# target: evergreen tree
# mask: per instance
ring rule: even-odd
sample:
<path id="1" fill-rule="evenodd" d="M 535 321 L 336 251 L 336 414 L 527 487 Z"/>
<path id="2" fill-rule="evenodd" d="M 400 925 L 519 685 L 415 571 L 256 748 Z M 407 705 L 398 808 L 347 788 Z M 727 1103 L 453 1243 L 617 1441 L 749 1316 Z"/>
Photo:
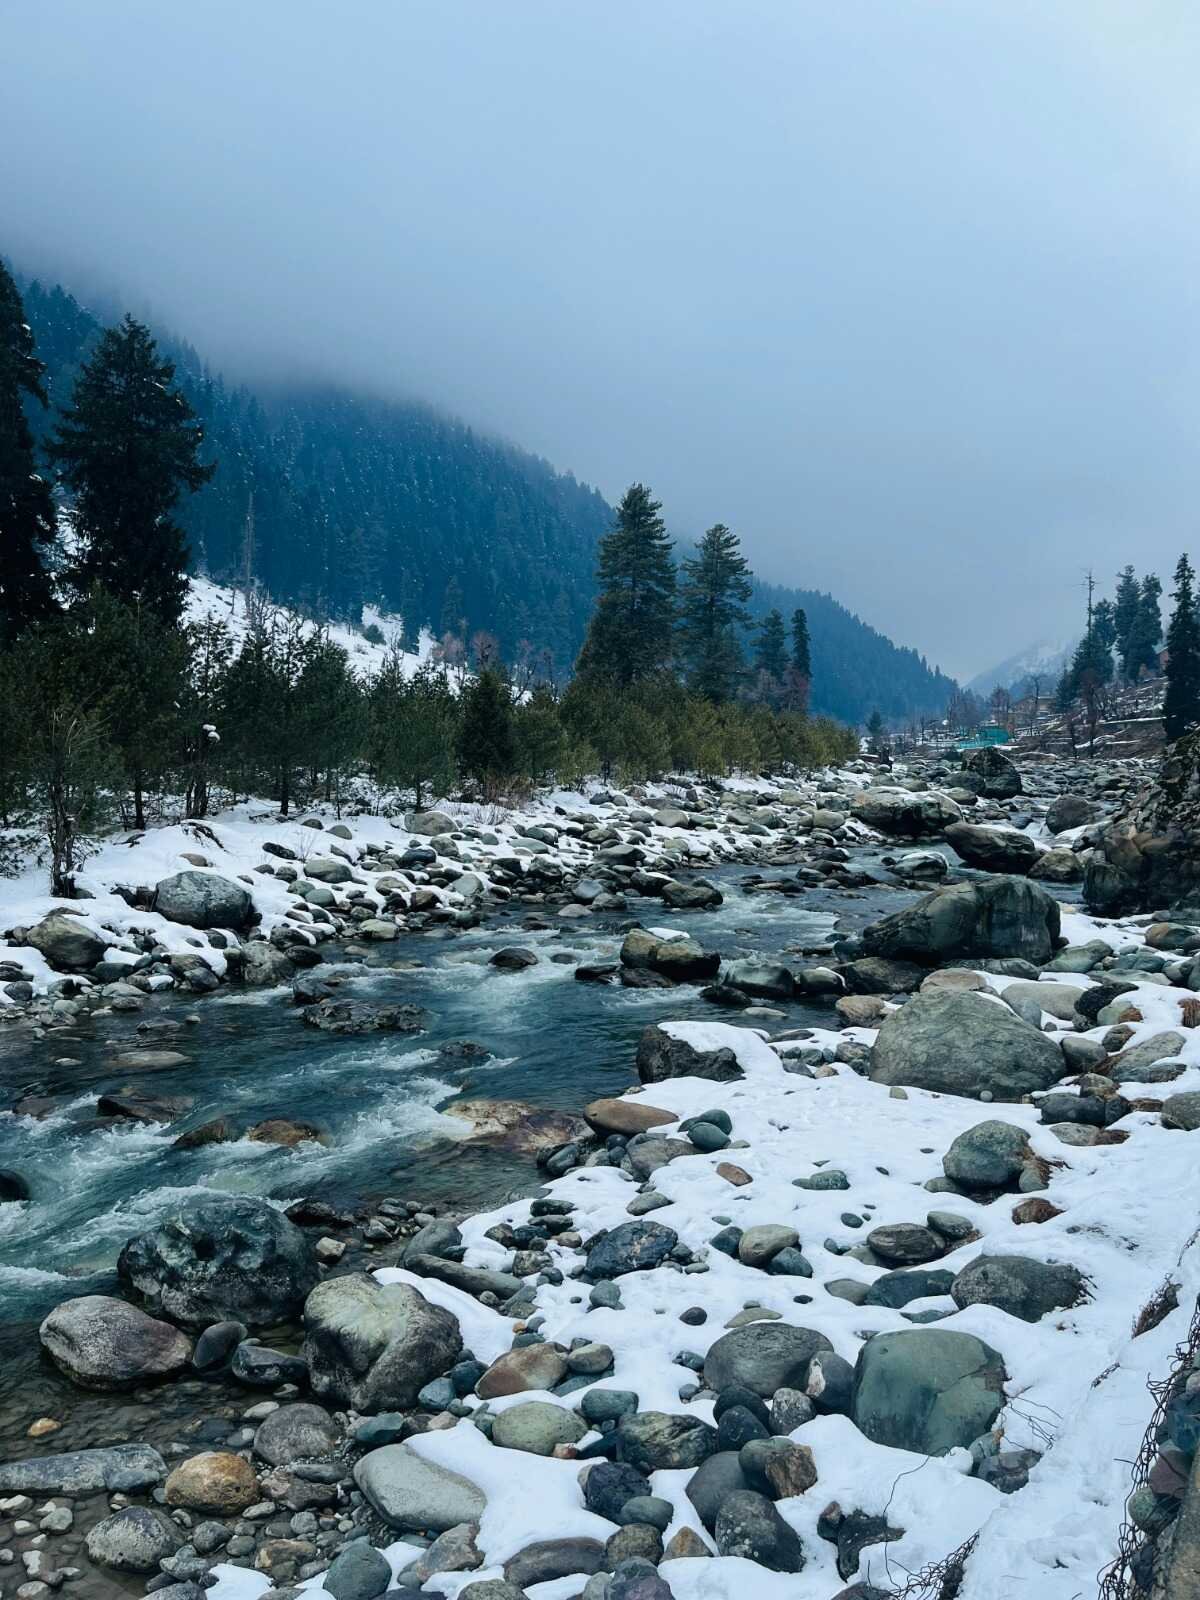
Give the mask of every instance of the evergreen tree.
<path id="1" fill-rule="evenodd" d="M 666 669 L 671 659 L 676 576 L 671 556 L 672 546 L 660 514 L 661 507 L 644 485 L 634 484 L 627 490 L 616 512 L 616 524 L 600 542 L 597 578 L 600 592 L 576 669 L 581 677 L 609 680 L 624 688 Z"/>
<path id="2" fill-rule="evenodd" d="M 1125 661 L 1125 677 L 1135 681 L 1142 670 L 1156 672 L 1158 668 L 1158 647 L 1163 633 L 1159 604 L 1163 586 L 1157 576 L 1150 574 L 1142 579 L 1139 593 L 1138 606 L 1128 639 L 1128 654 Z"/>
<path id="3" fill-rule="evenodd" d="M 26 399 L 47 405 L 43 383 L 44 365 L 34 354 L 34 342 L 13 277 L 0 260 L 0 647 L 12 642 L 29 624 L 49 618 L 56 610 L 50 577 L 42 557 L 55 536 L 55 517 L 49 486 L 36 470 L 33 436 L 24 409 Z"/>
<path id="4" fill-rule="evenodd" d="M 1121 665 L 1122 676 L 1127 678 L 1129 674 L 1127 664 L 1130 658 L 1130 639 L 1138 613 L 1141 593 L 1133 565 L 1127 565 L 1118 576 L 1114 605 L 1115 645 Z"/>
<path id="5" fill-rule="evenodd" d="M 517 755 L 511 690 L 495 669 L 487 667 L 468 685 L 463 694 L 462 718 L 458 736 L 458 754 L 463 771 L 477 782 L 487 799 L 495 800 L 515 771 Z"/>
<path id="6" fill-rule="evenodd" d="M 202 431 L 189 404 L 173 385 L 174 365 L 160 358 L 148 329 L 127 316 L 119 328 L 107 330 L 76 380 L 71 406 L 63 412 L 48 450 L 74 500 L 74 527 L 79 546 L 70 576 L 82 593 L 98 581 L 121 601 L 153 611 L 168 625 L 179 620 L 186 592 L 187 545 L 182 530 L 170 517 L 183 490 L 196 491 L 212 477 L 216 465 L 200 463 Z"/>
<path id="7" fill-rule="evenodd" d="M 706 530 L 694 557 L 684 560 L 680 612 L 679 652 L 687 671 L 690 687 L 717 705 L 728 700 L 735 692 L 744 671 L 744 660 L 738 632 L 751 621 L 745 605 L 751 594 L 750 573 L 736 534 L 720 523 Z"/>
<path id="8" fill-rule="evenodd" d="M 1117 622 L 1114 604 L 1107 599 L 1102 599 L 1093 607 L 1092 630 L 1098 648 L 1111 656 L 1111 651 L 1117 640 Z"/>
<path id="9" fill-rule="evenodd" d="M 371 762 L 378 780 L 385 785 L 414 790 L 416 810 L 422 810 L 427 789 L 432 800 L 447 792 L 457 776 L 455 752 L 460 711 L 459 702 L 441 665 L 428 661 L 408 677 L 403 656 L 394 648 L 368 689 Z"/>
<path id="10" fill-rule="evenodd" d="M 797 609 L 792 616 L 792 659 L 791 663 L 798 675 L 806 681 L 810 681 L 812 675 L 809 632 L 806 614 L 803 609 Z"/>
<path id="11" fill-rule="evenodd" d="M 523 771 L 533 784 L 542 783 L 556 767 L 562 755 L 565 743 L 565 734 L 555 695 L 548 685 L 538 685 L 516 710 L 516 737 Z"/>
<path id="12" fill-rule="evenodd" d="M 789 665 L 784 620 L 780 610 L 772 609 L 759 626 L 759 636 L 756 651 L 756 664 L 759 670 L 777 682 L 781 682 Z"/>
<path id="13" fill-rule="evenodd" d="M 888 747 L 888 743 L 884 721 L 879 709 L 874 709 L 867 722 L 868 747 L 872 754 L 883 755 Z"/>
<path id="14" fill-rule="evenodd" d="M 1167 651 L 1166 682 L 1163 710 L 1166 737 L 1169 742 L 1176 739 L 1200 723 L 1200 618 L 1195 591 L 1195 574 L 1186 553 L 1180 556 L 1174 575 L 1175 585 L 1173 592 L 1175 606 L 1167 629 L 1166 642 Z"/>

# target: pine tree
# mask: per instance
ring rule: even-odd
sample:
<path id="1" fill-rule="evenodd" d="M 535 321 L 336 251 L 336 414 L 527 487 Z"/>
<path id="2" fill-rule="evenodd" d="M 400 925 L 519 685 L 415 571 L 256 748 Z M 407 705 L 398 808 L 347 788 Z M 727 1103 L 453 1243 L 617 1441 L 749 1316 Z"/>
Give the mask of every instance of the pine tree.
<path id="1" fill-rule="evenodd" d="M 79 547 L 70 577 L 85 594 L 97 581 L 123 602 L 153 610 L 167 625 L 178 621 L 185 601 L 188 551 L 183 532 L 171 516 L 183 490 L 196 491 L 213 476 L 215 464 L 201 464 L 202 430 L 184 396 L 173 387 L 175 366 L 161 358 L 147 328 L 127 316 L 119 328 L 106 330 L 76 381 L 71 404 L 62 414 L 48 450 L 66 487 L 74 494 L 74 526 Z"/>
<path id="2" fill-rule="evenodd" d="M 717 705 L 733 697 L 744 671 L 744 660 L 738 632 L 751 622 L 745 604 L 751 593 L 750 573 L 736 534 L 721 523 L 708 529 L 697 547 L 697 555 L 684 561 L 680 609 L 679 653 L 687 671 L 690 688 Z"/>
<path id="3" fill-rule="evenodd" d="M 21 299 L 12 276 L 0 260 L 0 648 L 12 642 L 29 624 L 50 618 L 56 610 L 50 577 L 42 555 L 53 539 L 55 530 L 54 510 L 49 486 L 36 470 L 33 436 L 23 407 L 26 399 L 47 405 L 43 384 L 44 364 L 35 356 L 33 335 L 25 320 Z"/>
<path id="4" fill-rule="evenodd" d="M 564 750 L 565 735 L 555 695 L 547 685 L 538 685 L 517 709 L 516 718 L 517 741 L 523 770 L 533 784 L 542 783 L 555 768 Z"/>
<path id="5" fill-rule="evenodd" d="M 759 635 L 756 651 L 756 664 L 759 670 L 777 682 L 782 682 L 788 663 L 787 644 L 783 615 L 776 609 L 772 609 L 760 624 Z"/>
<path id="6" fill-rule="evenodd" d="M 1173 596 L 1175 604 L 1166 635 L 1167 659 L 1163 714 L 1167 741 L 1176 739 L 1200 723 L 1200 618 L 1195 591 L 1195 574 L 1186 553 L 1181 555 L 1175 571 Z"/>
<path id="7" fill-rule="evenodd" d="M 874 709 L 867 722 L 868 745 L 871 752 L 876 755 L 882 755 L 886 752 L 888 745 L 884 721 L 879 709 Z"/>
<path id="8" fill-rule="evenodd" d="M 806 614 L 803 609 L 797 609 L 792 616 L 792 665 L 798 674 L 806 681 L 810 681 L 812 674 L 810 648 L 810 640 Z"/>
<path id="9" fill-rule="evenodd" d="M 459 760 L 464 772 L 475 780 L 489 800 L 495 800 L 515 771 L 517 756 L 511 690 L 495 669 L 487 668 L 468 685 L 463 694 L 462 719 L 458 737 Z"/>
<path id="10" fill-rule="evenodd" d="M 1153 672 L 1158 670 L 1158 647 L 1163 633 L 1159 605 L 1163 587 L 1156 575 L 1150 574 L 1143 578 L 1139 592 L 1138 606 L 1128 639 L 1128 652 L 1125 663 L 1125 676 L 1131 680 L 1136 680 L 1142 670 Z"/>
<path id="11" fill-rule="evenodd" d="M 577 666 L 579 676 L 610 681 L 624 688 L 664 670 L 671 662 L 676 577 L 671 555 L 672 545 L 659 514 L 661 507 L 644 485 L 634 484 L 627 490 L 617 510 L 617 524 L 601 539 L 597 577 L 600 592 Z"/>
<path id="12" fill-rule="evenodd" d="M 1115 594 L 1114 618 L 1116 650 L 1121 663 L 1122 676 L 1127 678 L 1129 674 L 1127 664 L 1130 658 L 1130 638 L 1137 617 L 1141 593 L 1132 565 L 1127 565 L 1118 576 Z"/>

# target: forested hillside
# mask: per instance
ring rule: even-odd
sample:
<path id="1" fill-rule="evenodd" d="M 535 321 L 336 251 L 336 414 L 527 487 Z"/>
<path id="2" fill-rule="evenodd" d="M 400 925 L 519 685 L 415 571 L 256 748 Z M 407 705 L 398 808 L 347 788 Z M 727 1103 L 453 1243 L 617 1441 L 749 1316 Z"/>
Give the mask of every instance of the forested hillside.
<path id="1" fill-rule="evenodd" d="M 576 657 L 595 598 L 595 547 L 614 514 L 600 493 L 538 458 L 420 404 L 375 399 L 329 388 L 289 386 L 255 391 L 227 386 L 191 346 L 159 332 L 161 350 L 176 363 L 178 383 L 204 425 L 207 455 L 219 463 L 213 480 L 179 509 L 197 569 L 221 581 L 238 577 L 244 564 L 248 510 L 253 503 L 253 567 L 272 597 L 322 615 L 357 622 L 364 602 L 400 614 L 413 640 L 421 629 L 492 632 L 510 657 L 524 640 L 550 655 L 564 675 Z M 750 607 L 758 617 L 775 605 L 787 615 L 801 606 L 807 613 L 813 646 L 812 709 L 858 723 L 875 708 L 894 719 L 943 707 L 953 685 L 912 650 L 901 649 L 826 594 L 758 583 Z M 24 280 L 23 297 L 39 356 L 46 364 L 51 410 L 30 412 L 35 431 L 44 432 L 103 326 L 65 290 Z"/>

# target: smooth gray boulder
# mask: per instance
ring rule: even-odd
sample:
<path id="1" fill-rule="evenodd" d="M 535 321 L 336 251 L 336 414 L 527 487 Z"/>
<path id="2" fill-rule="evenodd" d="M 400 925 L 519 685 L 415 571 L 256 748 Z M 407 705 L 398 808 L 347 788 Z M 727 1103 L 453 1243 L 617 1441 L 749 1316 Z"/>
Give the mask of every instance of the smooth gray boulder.
<path id="1" fill-rule="evenodd" d="M 1023 878 L 999 876 L 978 881 L 953 884 L 936 890 L 910 906 L 867 927 L 861 935 L 866 953 L 905 959 L 928 965 L 959 959 L 1023 958 L 1040 965 L 1052 958 L 1060 936 L 1061 916 L 1058 904 L 1042 887 Z"/>
<path id="2" fill-rule="evenodd" d="M 834 1349 L 831 1343 L 821 1332 L 780 1322 L 767 1321 L 749 1324 L 726 1333 L 711 1346 L 704 1362 L 703 1375 L 706 1386 L 718 1392 L 735 1385 L 745 1388 L 765 1398 L 770 1398 L 781 1388 L 804 1390 L 811 1360 L 817 1353 Z"/>
<path id="3" fill-rule="evenodd" d="M 304 1305 L 304 1352 L 314 1393 L 337 1404 L 368 1412 L 400 1409 L 415 1404 L 419 1389 L 454 1366 L 463 1346 L 456 1316 L 426 1299 L 416 1288 L 404 1283 L 380 1284 L 372 1275 L 364 1273 L 329 1279 L 313 1288 Z"/>
<path id="4" fill-rule="evenodd" d="M 74 1497 L 99 1492 L 135 1492 L 150 1488 L 167 1477 L 166 1463 L 158 1451 L 147 1445 L 138 1443 L 98 1448 L 0 1463 L 0 1494 L 63 1494 Z"/>
<path id="5" fill-rule="evenodd" d="M 78 917 L 57 908 L 28 930 L 26 937 L 28 944 L 39 951 L 53 968 L 64 971 L 88 971 L 104 957 L 109 942 L 90 930 Z"/>
<path id="6" fill-rule="evenodd" d="M 971 1334 L 933 1327 L 877 1334 L 862 1346 L 856 1363 L 852 1416 L 860 1431 L 874 1442 L 927 1455 L 938 1455 L 956 1447 L 966 1447 L 991 1428 L 1004 1402 L 1003 1385 L 1007 1377 L 1000 1354 Z"/>
<path id="7" fill-rule="evenodd" d="M 85 1537 L 89 1557 L 98 1564 L 116 1571 L 148 1575 L 158 1570 L 160 1562 L 177 1551 L 184 1541 L 183 1535 L 166 1512 L 151 1508 L 129 1506 L 111 1513 L 93 1526 Z"/>
<path id="8" fill-rule="evenodd" d="M 853 818 L 891 836 L 909 838 L 916 838 L 938 834 L 947 826 L 961 819 L 962 813 L 956 803 L 943 794 L 884 788 L 872 788 L 857 792 L 851 799 L 850 812 Z"/>
<path id="9" fill-rule="evenodd" d="M 202 1328 L 219 1321 L 236 1320 L 251 1328 L 272 1325 L 297 1314 L 319 1274 L 309 1239 L 277 1209 L 252 1197 L 203 1194 L 182 1200 L 157 1226 L 127 1241 L 118 1258 L 118 1275 L 127 1292 L 153 1314 L 160 1314 L 186 1326 Z"/>
<path id="10" fill-rule="evenodd" d="M 40 1343 L 57 1367 L 82 1388 L 97 1390 L 119 1390 L 179 1372 L 190 1363 L 193 1343 L 177 1327 L 151 1317 L 126 1301 L 111 1296 L 93 1295 L 68 1300 L 54 1308 L 39 1326 Z"/>
<path id="11" fill-rule="evenodd" d="M 487 1507 L 485 1493 L 465 1476 L 425 1459 L 403 1443 L 384 1446 L 361 1457 L 354 1469 L 355 1482 L 377 1514 L 391 1527 L 401 1531 L 419 1532 L 428 1529 L 440 1533 L 463 1523 L 478 1523 Z"/>
<path id="12" fill-rule="evenodd" d="M 495 1446 L 542 1456 L 551 1456 L 559 1444 L 576 1444 L 586 1434 L 587 1426 L 572 1410 L 549 1401 L 532 1400 L 511 1406 L 496 1416 L 492 1426 L 491 1439 Z"/>
<path id="13" fill-rule="evenodd" d="M 1086 1286 L 1082 1272 L 1070 1265 L 1054 1265 L 1021 1256 L 981 1255 L 960 1271 L 951 1286 L 951 1295 L 960 1309 L 973 1304 L 993 1305 L 1026 1322 L 1035 1323 L 1050 1312 L 1074 1306 L 1084 1297 Z"/>
<path id="14" fill-rule="evenodd" d="M 307 1402 L 297 1402 L 281 1406 L 264 1418 L 256 1430 L 253 1442 L 254 1454 L 275 1467 L 286 1467 L 296 1461 L 329 1456 L 337 1446 L 339 1434 L 330 1413 L 321 1407 Z"/>
<path id="15" fill-rule="evenodd" d="M 988 1120 L 966 1130 L 955 1138 L 943 1158 L 943 1169 L 946 1176 L 966 1190 L 983 1190 L 1002 1189 L 1018 1183 L 1026 1169 L 1035 1160 L 1026 1132 L 1018 1126 L 998 1120 Z"/>
<path id="16" fill-rule="evenodd" d="M 1024 874 L 1033 866 L 1039 855 L 1038 847 L 1028 835 L 1011 829 L 959 822 L 945 829 L 945 838 L 965 863 L 988 872 Z"/>
<path id="17" fill-rule="evenodd" d="M 154 909 L 170 921 L 200 929 L 220 928 L 237 930 L 249 926 L 255 915 L 252 897 L 245 887 L 211 871 L 187 870 L 159 881 L 155 888 Z"/>
<path id="18" fill-rule="evenodd" d="M 1067 1070 L 1060 1048 L 1046 1035 L 1017 1018 L 1009 1009 L 972 991 L 937 991 L 919 994 L 883 1021 L 871 1052 L 869 1076 L 876 1083 L 913 1087 L 977 1099 L 985 1091 L 997 1101 L 1012 1101 L 1050 1088 Z"/>

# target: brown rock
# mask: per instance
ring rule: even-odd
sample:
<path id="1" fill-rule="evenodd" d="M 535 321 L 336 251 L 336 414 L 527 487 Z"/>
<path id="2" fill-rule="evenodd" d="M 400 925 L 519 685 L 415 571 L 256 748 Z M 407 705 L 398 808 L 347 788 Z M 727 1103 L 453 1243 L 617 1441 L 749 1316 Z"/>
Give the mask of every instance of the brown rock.
<path id="1" fill-rule="evenodd" d="M 168 1505 L 215 1516 L 234 1515 L 255 1503 L 259 1496 L 256 1474 L 248 1461 L 234 1453 L 226 1451 L 207 1451 L 188 1459 L 175 1468 L 166 1480 L 165 1493 Z"/>
<path id="2" fill-rule="evenodd" d="M 1060 1209 L 1041 1196 L 1032 1196 L 1020 1202 L 1012 1210 L 1012 1220 L 1018 1224 L 1040 1224 L 1062 1214 Z"/>
<path id="3" fill-rule="evenodd" d="M 305 1142 L 329 1143 L 328 1139 L 314 1125 L 284 1118 L 270 1118 L 252 1126 L 246 1134 L 251 1141 L 291 1148 Z"/>
<path id="4" fill-rule="evenodd" d="M 490 1366 L 477 1383 L 476 1392 L 482 1400 L 530 1390 L 551 1390 L 567 1375 L 568 1369 L 564 1353 L 559 1346 L 549 1343 L 524 1346 L 504 1353 Z"/>
<path id="5" fill-rule="evenodd" d="M 592 1102 L 584 1109 L 584 1117 L 596 1132 L 633 1135 L 677 1121 L 677 1115 L 640 1101 L 620 1098 L 601 1098 Z"/>
<path id="6" fill-rule="evenodd" d="M 544 1149 L 553 1149 L 587 1135 L 589 1130 L 583 1118 L 570 1112 L 536 1107 L 521 1101 L 480 1099 L 459 1102 L 447 1107 L 444 1114 L 458 1118 L 470 1124 L 469 1142 L 523 1154 L 535 1154 Z"/>
<path id="7" fill-rule="evenodd" d="M 686 1526 L 679 1529 L 666 1546 L 663 1557 L 665 1561 L 703 1557 L 710 1557 L 712 1553 L 698 1533 Z"/>
<path id="8" fill-rule="evenodd" d="M 739 1187 L 747 1185 L 753 1181 L 751 1177 L 744 1169 L 730 1162 L 721 1162 L 716 1169 L 717 1174 L 730 1184 Z"/>

